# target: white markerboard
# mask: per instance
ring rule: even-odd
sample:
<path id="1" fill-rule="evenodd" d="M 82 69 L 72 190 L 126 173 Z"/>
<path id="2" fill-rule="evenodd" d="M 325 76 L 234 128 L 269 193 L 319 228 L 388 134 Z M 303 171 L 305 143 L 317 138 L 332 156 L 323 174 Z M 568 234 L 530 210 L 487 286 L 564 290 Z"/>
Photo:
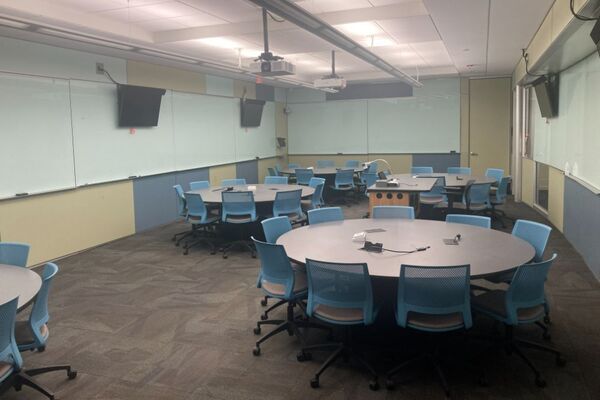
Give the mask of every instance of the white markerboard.
<path id="1" fill-rule="evenodd" d="M 18 193 L 37 193 L 75 187 L 69 94 L 69 84 L 68 80 L 0 73 L 0 198 L 12 197 Z"/>

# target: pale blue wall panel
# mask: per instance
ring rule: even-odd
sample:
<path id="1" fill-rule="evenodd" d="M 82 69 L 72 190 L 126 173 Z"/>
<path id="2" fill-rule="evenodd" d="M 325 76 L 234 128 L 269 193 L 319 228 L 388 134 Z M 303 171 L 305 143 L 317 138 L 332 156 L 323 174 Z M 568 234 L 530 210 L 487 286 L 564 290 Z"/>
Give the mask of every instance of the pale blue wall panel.
<path id="1" fill-rule="evenodd" d="M 177 219 L 177 201 L 173 187 L 177 181 L 176 173 L 165 174 L 141 178 L 133 180 L 134 207 L 135 219 L 135 231 L 139 232 L 172 222 Z"/>
<path id="2" fill-rule="evenodd" d="M 460 153 L 455 153 L 451 154 L 414 154 L 413 159 L 412 166 L 429 166 L 433 167 L 434 171 L 440 173 L 445 173 L 448 167 L 456 167 L 460 166 Z"/>
<path id="3" fill-rule="evenodd" d="M 248 184 L 253 184 L 258 183 L 258 160 L 250 160 L 252 161 L 240 162 L 236 164 L 236 178 L 245 178 Z"/>

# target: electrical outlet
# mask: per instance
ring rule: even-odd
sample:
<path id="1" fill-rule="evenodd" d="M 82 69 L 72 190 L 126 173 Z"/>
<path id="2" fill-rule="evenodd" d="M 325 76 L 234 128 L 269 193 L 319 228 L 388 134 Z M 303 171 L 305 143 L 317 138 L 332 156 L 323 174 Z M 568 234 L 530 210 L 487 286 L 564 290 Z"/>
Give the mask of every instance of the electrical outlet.
<path id="1" fill-rule="evenodd" d="M 104 64 L 102 63 L 97 62 L 96 65 L 96 73 L 102 75 L 104 75 Z"/>

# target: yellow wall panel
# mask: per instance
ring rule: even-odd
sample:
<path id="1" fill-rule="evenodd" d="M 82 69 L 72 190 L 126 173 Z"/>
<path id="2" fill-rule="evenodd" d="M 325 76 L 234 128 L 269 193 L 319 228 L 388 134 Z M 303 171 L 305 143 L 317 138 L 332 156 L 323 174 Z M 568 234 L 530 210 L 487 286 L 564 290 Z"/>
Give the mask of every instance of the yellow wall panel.
<path id="1" fill-rule="evenodd" d="M 204 74 L 196 72 L 173 68 L 149 63 L 133 61 L 127 61 L 127 78 L 129 84 L 135 85 L 164 88 L 178 91 L 198 93 L 206 93 L 206 78 Z"/>
<path id="2" fill-rule="evenodd" d="M 278 162 L 282 168 L 284 165 L 278 157 L 272 157 L 274 158 L 270 158 L 262 159 L 258 160 L 258 175 L 259 183 L 260 183 L 264 182 L 264 178 L 269 175 L 268 173 L 268 169 L 269 167 L 273 168 Z"/>
<path id="3" fill-rule="evenodd" d="M 244 95 L 244 89 L 246 92 L 246 97 L 252 99 L 256 99 L 256 84 L 252 82 L 248 81 L 234 80 L 234 97 L 242 98 Z"/>
<path id="4" fill-rule="evenodd" d="M 347 160 L 357 160 L 360 162 L 364 162 L 368 160 L 368 156 L 364 154 L 346 154 L 342 155 L 289 155 L 288 158 L 290 163 L 299 163 L 302 167 L 316 166 L 317 160 L 333 160 L 335 163 L 335 165 L 340 167 L 344 165 Z"/>
<path id="5" fill-rule="evenodd" d="M 212 185 L 220 185 L 220 182 L 224 179 L 231 179 L 236 178 L 236 164 L 227 164 L 218 166 L 210 167 L 209 172 L 209 178 Z"/>
<path id="6" fill-rule="evenodd" d="M 521 184 L 522 188 L 522 201 L 532 207 L 534 203 L 535 199 L 535 163 L 533 160 L 526 158 L 522 158 Z"/>
<path id="7" fill-rule="evenodd" d="M 469 83 L 469 79 L 462 78 L 460 84 L 460 154 L 460 165 L 464 167 L 469 167 Z"/>
<path id="8" fill-rule="evenodd" d="M 369 160 L 383 159 L 387 161 L 390 165 L 394 174 L 409 173 L 412 165 L 412 154 L 369 154 Z M 378 163 L 378 169 L 381 170 L 386 168 L 384 163 Z"/>
<path id="9" fill-rule="evenodd" d="M 562 232 L 563 230 L 564 202 L 564 173 L 561 171 L 552 167 L 549 167 L 549 194 L 548 213 L 548 217 L 553 224 Z"/>
<path id="10" fill-rule="evenodd" d="M 0 202 L 0 229 L 3 241 L 14 241 L 28 243 L 32 246 L 28 264 L 33 265 L 60 257 L 133 234 L 135 231 L 132 181 L 119 182 L 85 187 L 72 190 Z"/>

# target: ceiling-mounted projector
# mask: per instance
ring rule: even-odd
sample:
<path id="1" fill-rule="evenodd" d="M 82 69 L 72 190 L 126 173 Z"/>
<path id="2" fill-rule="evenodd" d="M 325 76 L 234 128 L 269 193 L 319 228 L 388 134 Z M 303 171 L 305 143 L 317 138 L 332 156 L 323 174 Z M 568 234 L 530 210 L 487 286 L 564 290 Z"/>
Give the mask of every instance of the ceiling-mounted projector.
<path id="1" fill-rule="evenodd" d="M 260 75 L 265 76 L 274 76 L 291 75 L 295 74 L 295 66 L 291 63 L 282 59 L 276 60 L 269 60 L 259 59 L 249 65 L 250 72 Z"/>
<path id="2" fill-rule="evenodd" d="M 340 90 L 346 88 L 346 80 L 342 77 L 338 76 L 335 72 L 335 51 L 332 51 L 332 70 L 331 74 L 315 80 L 313 84 L 315 88 L 324 89 L 326 88 Z"/>

